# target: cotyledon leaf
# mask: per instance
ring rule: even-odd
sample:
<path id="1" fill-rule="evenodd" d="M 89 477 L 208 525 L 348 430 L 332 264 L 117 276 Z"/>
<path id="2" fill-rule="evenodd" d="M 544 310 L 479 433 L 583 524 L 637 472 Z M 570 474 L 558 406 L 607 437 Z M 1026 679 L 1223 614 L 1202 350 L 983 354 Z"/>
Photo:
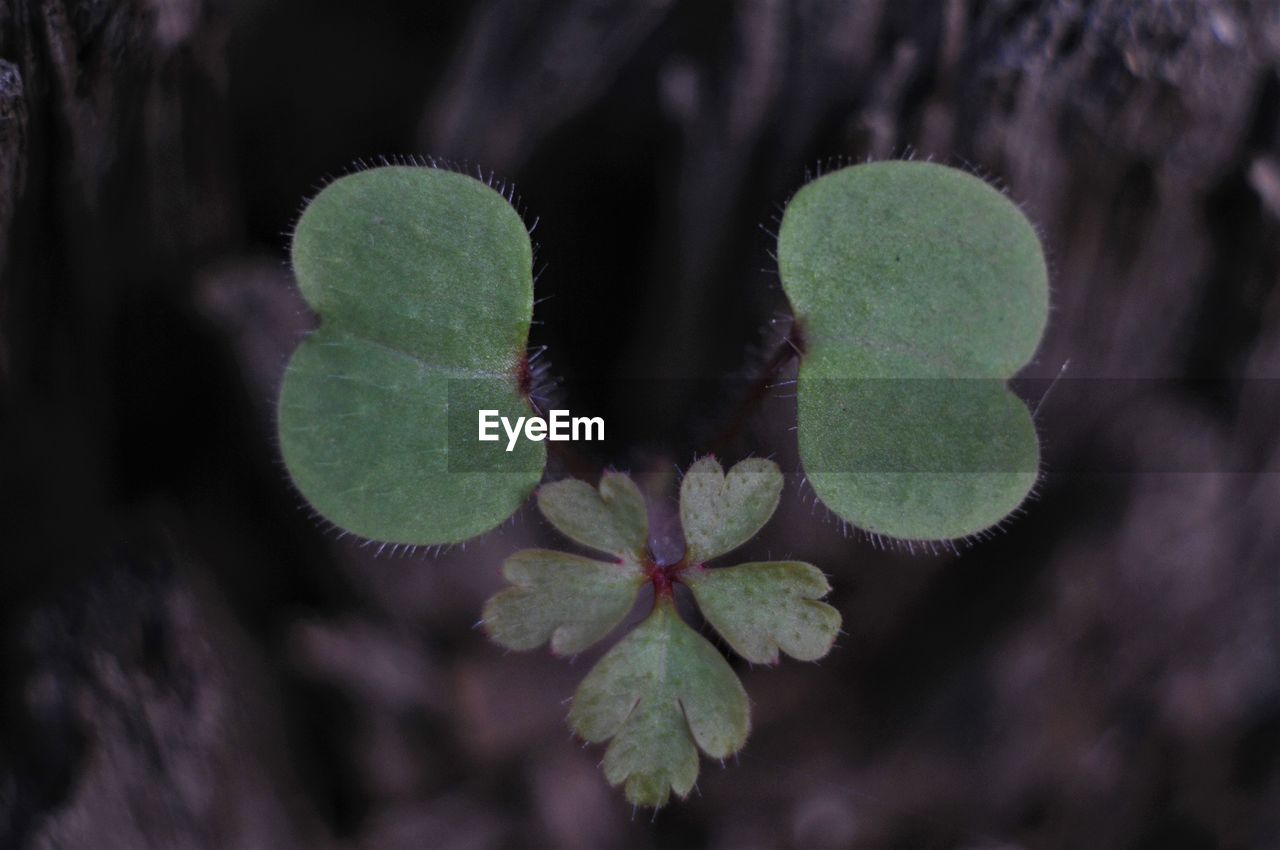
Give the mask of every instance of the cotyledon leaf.
<path id="1" fill-rule="evenodd" d="M 722 655 L 680 618 L 670 595 L 660 596 L 650 616 L 599 661 L 576 691 L 569 717 L 570 725 L 580 737 L 591 742 L 610 741 L 603 762 L 605 776 L 612 785 L 625 784 L 625 795 L 633 804 L 652 807 L 664 805 L 672 791 L 683 798 L 692 789 L 698 773 L 698 748 L 714 758 L 724 758 L 742 748 L 749 731 L 749 705 L 742 685 Z"/>
<path id="2" fill-rule="evenodd" d="M 634 559 L 610 563 L 552 550 L 521 550 L 508 557 L 503 566 L 503 577 L 514 585 L 498 593 L 485 604 L 483 620 L 486 630 L 495 641 L 507 648 L 520 651 L 534 649 L 549 641 L 554 654 L 572 654 L 584 650 L 605 636 L 620 623 L 633 606 L 641 586 L 648 578 Z"/>
<path id="3" fill-rule="evenodd" d="M 647 541 L 648 519 L 644 498 L 638 487 L 627 474 L 609 470 L 602 475 L 598 489 L 579 479 L 564 479 L 544 485 L 537 490 L 538 508 L 556 528 L 571 539 L 585 546 L 604 552 L 639 559 L 643 557 Z"/>
<path id="4" fill-rule="evenodd" d="M 691 590 L 703 615 L 739 655 L 754 663 L 771 664 L 778 662 L 778 649 L 799 660 L 812 661 L 827 655 L 840 628 L 841 617 L 836 609 L 820 600 L 830 591 L 830 586 L 822 572 L 810 563 L 784 561 L 750 563 L 729 567 L 687 570 L 680 578 Z"/>
<path id="5" fill-rule="evenodd" d="M 514 513 L 536 486 L 546 459 L 543 443 L 525 440 L 508 454 L 499 443 L 478 443 L 475 431 L 450 434 L 450 405 L 474 423 L 478 409 L 494 409 L 513 419 L 531 411 L 518 383 L 532 312 L 531 245 L 521 218 L 497 191 L 466 175 L 429 168 L 393 166 L 359 172 L 330 183 L 306 208 L 293 235 L 292 261 L 299 288 L 322 322 L 291 357 L 281 391 L 278 425 L 284 462 L 301 492 L 320 514 L 338 526 L 370 539 L 407 544 L 453 543 L 483 533 Z"/>
<path id="6" fill-rule="evenodd" d="M 748 458 L 734 465 L 727 475 L 715 457 L 707 456 L 696 461 L 685 474 L 680 489 L 680 515 L 687 548 L 686 559 L 693 564 L 699 564 L 732 550 L 751 539 L 767 522 L 776 509 L 783 484 L 782 475 L 776 463 L 763 458 Z"/>
<path id="7" fill-rule="evenodd" d="M 779 271 L 807 347 L 798 376 L 798 437 L 802 464 L 818 498 L 840 517 L 865 530 L 898 538 L 935 539 L 966 537 L 999 522 L 1021 504 L 1038 477 L 1039 449 L 1034 424 L 1024 404 L 1009 392 L 1006 381 L 1033 356 L 1047 320 L 1048 291 L 1045 261 L 1035 230 L 1014 204 L 983 181 L 963 171 L 922 162 L 880 162 L 844 168 L 802 187 L 785 210 L 778 241 Z"/>

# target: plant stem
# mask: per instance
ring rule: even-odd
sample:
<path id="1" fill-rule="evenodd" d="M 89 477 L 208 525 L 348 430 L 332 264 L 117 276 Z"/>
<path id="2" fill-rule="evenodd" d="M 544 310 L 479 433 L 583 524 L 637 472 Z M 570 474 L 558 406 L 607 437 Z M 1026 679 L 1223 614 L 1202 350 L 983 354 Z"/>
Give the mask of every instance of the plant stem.
<path id="1" fill-rule="evenodd" d="M 763 369 L 745 394 L 724 426 L 708 444 L 708 454 L 722 454 L 732 444 L 747 421 L 782 372 L 791 362 L 805 354 L 805 341 L 802 326 L 797 318 L 793 318 L 791 326 L 765 362 Z"/>

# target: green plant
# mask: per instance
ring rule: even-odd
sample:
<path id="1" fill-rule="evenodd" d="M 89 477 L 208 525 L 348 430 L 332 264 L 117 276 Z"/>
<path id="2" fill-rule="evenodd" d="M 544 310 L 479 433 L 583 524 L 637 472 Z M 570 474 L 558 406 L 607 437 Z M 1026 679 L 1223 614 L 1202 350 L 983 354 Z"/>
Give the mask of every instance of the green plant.
<path id="1" fill-rule="evenodd" d="M 1047 317 L 1047 277 L 1039 240 L 1019 209 L 983 181 L 954 169 L 924 163 L 888 162 L 841 169 L 807 184 L 786 207 L 779 235 L 779 272 L 796 317 L 787 345 L 798 354 L 797 429 L 802 464 L 817 497 L 840 519 L 876 535 L 909 540 L 946 540 L 978 534 L 1015 511 L 1036 481 L 1039 458 L 1034 422 L 1005 382 L 1033 355 Z M 531 247 L 520 219 L 501 192 L 471 177 L 432 168 L 390 165 L 333 182 L 308 205 L 294 234 L 293 261 L 300 288 L 323 322 L 295 353 L 286 372 L 278 416 L 282 453 L 296 484 L 319 514 L 343 530 L 395 544 L 448 544 L 485 532 L 512 514 L 537 487 L 546 459 L 541 442 L 479 443 L 453 415 L 489 409 L 514 418 L 529 412 L 532 378 L 524 350 L 532 313 Z M 698 772 L 698 749 L 720 759 L 743 746 L 750 726 L 746 694 L 729 664 L 676 610 L 674 587 L 686 586 L 703 617 L 739 656 L 770 665 L 783 653 L 808 661 L 828 653 L 841 619 L 823 599 L 831 588 L 818 568 L 795 560 L 710 566 L 754 536 L 776 511 L 784 478 L 773 461 L 746 459 L 727 472 L 709 455 L 691 465 L 681 481 L 679 511 L 686 549 L 676 563 L 658 563 L 649 548 L 646 500 L 628 475 L 605 471 L 597 487 L 569 478 L 537 488 L 538 509 L 561 534 L 607 559 L 544 549 L 517 551 L 502 566 L 509 586 L 486 603 L 483 622 L 494 641 L 513 649 L 575 654 L 598 643 L 625 622 L 646 584 L 653 588 L 652 609 L 592 668 L 574 697 L 569 723 L 586 741 L 607 742 L 604 772 L 637 805 L 658 806 L 690 790 Z"/>
<path id="2" fill-rule="evenodd" d="M 1004 383 L 1033 356 L 1048 317 L 1046 264 L 1034 229 L 1015 205 L 984 182 L 963 171 L 929 163 L 884 161 L 838 170 L 803 187 L 787 206 L 779 232 L 778 257 L 781 280 L 803 331 L 806 349 L 798 376 L 798 433 L 802 460 L 816 495 L 829 509 L 859 528 L 894 538 L 933 540 L 966 537 L 999 522 L 1023 502 L 1038 473 L 1038 443 L 1032 417 Z"/>
<path id="3" fill-rule="evenodd" d="M 586 649 L 617 627 L 634 606 L 643 584 L 652 583 L 655 603 L 646 618 L 600 660 L 575 693 L 568 722 L 588 742 L 609 742 L 602 767 L 611 784 L 624 784 L 627 798 L 637 805 L 661 806 L 673 791 L 682 796 L 691 790 L 698 772 L 698 749 L 717 759 L 733 754 L 746 742 L 750 711 L 742 685 L 720 652 L 681 619 L 675 608 L 674 585 L 687 585 L 704 616 L 740 655 L 757 663 L 776 663 L 779 650 L 806 661 L 825 656 L 839 629 L 840 615 L 821 600 L 830 590 L 825 577 L 812 565 L 799 562 L 760 562 L 708 569 L 707 562 L 733 551 L 754 536 L 776 510 L 784 477 L 772 461 L 745 459 L 725 474 L 717 460 L 704 456 L 686 472 L 680 488 L 680 517 L 687 543 L 685 558 L 671 565 L 656 564 L 648 549 L 648 519 L 643 496 L 627 474 L 606 471 L 597 489 L 572 478 L 542 486 L 536 495 L 540 511 L 560 532 L 575 542 L 613 557 L 607 562 L 556 551 L 528 550 L 515 553 L 504 563 L 503 575 L 512 585 L 486 603 L 483 622 L 492 638 L 509 649 L 528 650 L 549 642 L 554 653 L 575 653 Z"/>
<path id="4" fill-rule="evenodd" d="M 365 170 L 332 182 L 306 208 L 295 229 L 291 259 L 300 290 L 323 322 L 293 354 L 285 374 L 277 416 L 282 452 L 293 481 L 316 510 L 336 526 L 369 539 L 414 545 L 455 543 L 485 532 L 513 514 L 539 481 L 545 457 L 543 444 L 523 441 L 501 467 L 488 468 L 465 456 L 490 447 L 449 437 L 449 408 L 494 409 L 517 416 L 529 413 L 525 348 L 533 311 L 532 249 L 522 220 L 503 196 L 477 179 L 442 169 L 394 166 Z"/>

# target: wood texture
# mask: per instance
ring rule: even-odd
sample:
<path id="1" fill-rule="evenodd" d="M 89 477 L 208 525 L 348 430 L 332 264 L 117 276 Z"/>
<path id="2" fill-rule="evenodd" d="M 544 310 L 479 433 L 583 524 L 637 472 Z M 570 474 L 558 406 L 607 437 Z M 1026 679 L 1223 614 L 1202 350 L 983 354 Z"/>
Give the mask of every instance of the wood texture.
<path id="1" fill-rule="evenodd" d="M 1280 842 L 1280 642 L 1277 620 L 1280 322 L 1280 10 L 1272 0 L 957 0 L 407 3 L 0 0 L 0 847 L 400 847 L 435 846 L 1264 847 Z M 536 331 L 574 412 L 607 417 L 614 462 L 672 491 L 660 472 L 687 464 L 733 400 L 720 375 L 750 375 L 768 353 L 782 301 L 770 257 L 770 217 L 820 161 L 915 155 L 968 166 L 1001 184 L 1040 228 L 1051 258 L 1054 317 L 1030 377 L 1113 381 L 1116 403 L 1097 407 L 1068 379 L 1043 402 L 1049 469 L 1026 516 L 959 558 L 883 550 L 816 517 L 793 481 L 763 548 L 825 568 L 849 633 L 825 662 L 746 674 L 758 728 L 738 766 L 706 773 L 699 796 L 650 822 L 632 817 L 564 730 L 561 703 L 583 671 L 542 657 L 503 657 L 471 627 L 510 550 L 547 541 L 533 521 L 443 555 L 388 558 L 338 542 L 300 509 L 275 458 L 270 413 L 282 361 L 308 323 L 282 261 L 298 202 L 358 158 L 432 153 L 515 180 L 541 248 Z M 774 399 L 739 433 L 732 451 L 793 456 L 786 399 Z"/>

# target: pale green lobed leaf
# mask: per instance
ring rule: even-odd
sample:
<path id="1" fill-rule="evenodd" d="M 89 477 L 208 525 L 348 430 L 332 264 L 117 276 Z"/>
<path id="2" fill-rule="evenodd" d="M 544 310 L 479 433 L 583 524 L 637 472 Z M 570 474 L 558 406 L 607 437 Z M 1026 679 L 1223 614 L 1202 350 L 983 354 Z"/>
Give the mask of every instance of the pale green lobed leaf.
<path id="1" fill-rule="evenodd" d="M 749 458 L 737 463 L 726 475 L 720 463 L 711 455 L 697 460 L 683 476 L 680 494 L 680 515 L 687 547 L 686 558 L 691 564 L 699 564 L 730 551 L 748 541 L 765 525 L 776 509 L 783 485 L 783 477 L 776 463 L 767 459 Z"/>
<path id="2" fill-rule="evenodd" d="M 807 345 L 798 376 L 798 438 L 802 463 L 816 495 L 831 510 L 855 526 L 893 537 L 923 539 L 961 538 L 998 523 L 1024 500 L 1038 476 L 1039 450 L 1034 424 L 1025 406 L 1007 390 L 1006 381 L 1033 356 L 1047 321 L 1048 292 L 1046 264 L 1035 230 L 1015 204 L 981 180 L 957 169 L 921 162 L 881 162 L 841 169 L 804 186 L 787 207 L 779 234 L 779 272 Z"/>
<path id="3" fill-rule="evenodd" d="M 277 420 L 284 463 L 302 494 L 321 515 L 339 527 L 371 539 L 408 544 L 454 543 L 487 531 L 512 514 L 536 487 L 546 458 L 543 444 L 524 440 L 508 455 L 494 444 L 449 437 L 448 403 L 497 409 L 512 418 L 531 412 L 516 380 L 532 315 L 531 246 L 521 218 L 499 193 L 473 178 L 440 169 L 394 166 L 358 172 L 331 183 L 306 207 L 293 236 L 292 260 L 299 287 L 323 323 L 294 353 L 284 377 Z"/>
<path id="4" fill-rule="evenodd" d="M 564 479 L 544 485 L 537 490 L 537 501 L 540 511 L 565 536 L 587 547 L 612 554 L 641 559 L 646 549 L 648 528 L 647 512 L 643 495 L 629 476 L 622 472 L 606 471 L 601 478 L 598 489 L 579 479 Z"/>
<path id="5" fill-rule="evenodd" d="M 755 562 L 730 567 L 688 570 L 680 578 L 691 590 L 704 617 L 740 656 L 754 663 L 773 664 L 777 662 L 779 650 L 801 661 L 817 660 L 828 653 L 840 628 L 841 616 L 836 609 L 820 600 L 830 591 L 830 586 L 822 572 L 812 565 L 801 562 Z"/>
<path id="6" fill-rule="evenodd" d="M 646 576 L 638 564 L 632 560 L 610 563 L 552 550 L 522 550 L 508 557 L 503 566 L 503 577 L 513 585 L 493 596 L 484 607 L 483 624 L 490 637 L 507 648 L 522 651 L 534 649 L 548 642 L 554 654 L 573 654 L 583 651 L 604 637 L 618 625 L 632 608 Z"/>
<path id="7" fill-rule="evenodd" d="M 713 758 L 724 758 L 742 748 L 749 731 L 749 708 L 745 690 L 723 656 L 679 617 L 670 596 L 660 596 L 650 616 L 601 659 L 578 688 L 568 720 L 577 734 L 589 742 L 610 741 L 603 764 L 607 780 L 614 785 L 624 784 L 627 799 L 638 806 L 659 807 L 666 803 L 672 791 L 683 798 L 692 789 L 698 773 L 698 748 Z"/>

